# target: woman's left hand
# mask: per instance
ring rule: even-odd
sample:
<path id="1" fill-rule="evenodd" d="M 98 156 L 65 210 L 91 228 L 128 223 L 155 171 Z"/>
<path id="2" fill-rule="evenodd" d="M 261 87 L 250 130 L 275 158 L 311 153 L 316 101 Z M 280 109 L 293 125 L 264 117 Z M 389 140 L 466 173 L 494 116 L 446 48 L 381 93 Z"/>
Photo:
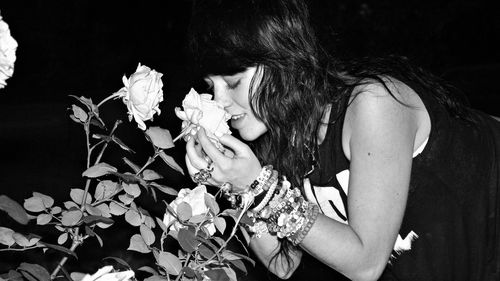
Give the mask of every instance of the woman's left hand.
<path id="1" fill-rule="evenodd" d="M 186 148 L 186 162 L 189 172 L 192 177 L 201 170 L 203 172 L 210 172 L 210 177 L 202 183 L 217 186 L 228 183 L 232 184 L 232 192 L 238 193 L 247 191 L 250 185 L 258 176 L 262 168 L 261 164 L 249 146 L 234 137 L 230 135 L 225 135 L 218 139 L 227 151 L 221 152 L 212 142 L 207 136 L 203 128 L 201 128 L 195 137 L 191 138 L 187 143 Z"/>

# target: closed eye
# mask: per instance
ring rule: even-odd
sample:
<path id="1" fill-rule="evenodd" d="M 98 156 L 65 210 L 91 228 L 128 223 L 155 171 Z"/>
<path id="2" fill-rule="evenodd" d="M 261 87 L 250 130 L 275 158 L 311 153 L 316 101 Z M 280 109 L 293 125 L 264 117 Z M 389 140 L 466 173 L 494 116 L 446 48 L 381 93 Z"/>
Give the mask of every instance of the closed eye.
<path id="1" fill-rule="evenodd" d="M 227 83 L 227 88 L 233 90 L 237 88 L 240 84 L 241 83 L 241 79 L 240 78 L 237 82 L 233 83 Z"/>

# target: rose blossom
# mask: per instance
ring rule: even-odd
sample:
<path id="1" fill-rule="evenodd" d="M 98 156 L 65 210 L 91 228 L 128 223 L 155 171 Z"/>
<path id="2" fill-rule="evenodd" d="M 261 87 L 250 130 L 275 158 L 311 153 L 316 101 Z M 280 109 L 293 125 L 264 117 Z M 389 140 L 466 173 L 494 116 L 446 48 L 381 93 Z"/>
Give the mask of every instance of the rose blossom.
<path id="1" fill-rule="evenodd" d="M 124 271 L 120 272 L 111 272 L 114 270 L 113 266 L 104 266 L 95 273 L 96 274 L 90 275 L 88 274 L 84 275 L 81 281 L 127 281 L 131 280 L 134 276 L 134 272 L 131 270 Z M 71 276 L 74 280 L 78 280 L 78 278 L 74 276 L 76 274 L 72 272 Z M 79 272 L 78 275 L 80 275 Z"/>
<path id="2" fill-rule="evenodd" d="M 227 121 L 231 118 L 231 115 L 227 113 L 221 105 L 212 99 L 212 95 L 208 94 L 199 94 L 193 89 L 191 89 L 182 102 L 183 111 L 179 108 L 175 108 L 175 113 L 180 119 L 184 120 L 182 125 L 184 129 L 187 126 L 193 125 L 189 133 L 195 135 L 200 126 L 205 129 L 209 137 L 218 143 L 218 138 L 226 134 L 231 134 Z"/>
<path id="3" fill-rule="evenodd" d="M 8 24 L 2 20 L 1 14 L 0 17 L 0 90 L 6 86 L 6 80 L 13 75 L 14 67 L 14 63 L 16 59 L 16 55 L 15 53 L 18 45 L 15 39 L 11 36 Z"/>
<path id="4" fill-rule="evenodd" d="M 208 214 L 209 210 L 205 203 L 205 194 L 212 195 L 207 193 L 206 186 L 200 185 L 195 188 L 191 190 L 192 189 L 185 188 L 180 190 L 176 199 L 169 204 L 177 213 L 177 208 L 179 204 L 183 202 L 187 203 L 191 206 L 192 210 L 192 216 L 203 215 Z M 183 227 L 168 211 L 164 216 L 163 222 L 167 225 L 174 221 L 176 221 L 172 226 L 177 230 Z M 214 223 L 210 223 L 205 225 L 211 236 L 215 233 L 215 227 Z M 210 218 L 210 215 L 206 216 Z"/>
<path id="5" fill-rule="evenodd" d="M 125 86 L 116 94 L 123 98 L 123 102 L 127 105 L 129 117 L 129 120 L 135 119 L 140 129 L 147 130 L 144 121 L 152 119 L 155 113 L 160 114 L 159 104 L 163 99 L 163 92 L 162 90 L 163 84 L 161 80 L 162 74 L 150 69 L 150 68 L 139 63 L 135 73 L 128 78 L 124 75 L 122 80 Z"/>

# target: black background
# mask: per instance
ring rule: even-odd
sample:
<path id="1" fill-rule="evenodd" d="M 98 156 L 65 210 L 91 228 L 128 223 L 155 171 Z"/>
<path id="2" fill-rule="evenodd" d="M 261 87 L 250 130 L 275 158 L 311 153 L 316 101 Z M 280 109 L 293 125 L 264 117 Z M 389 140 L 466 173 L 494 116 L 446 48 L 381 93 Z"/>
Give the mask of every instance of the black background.
<path id="1" fill-rule="evenodd" d="M 79 125 L 70 120 L 68 108 L 75 101 L 67 95 L 87 96 L 98 102 L 122 87 L 121 76 L 133 73 L 139 62 L 164 74 L 164 98 L 162 115 L 155 117 L 154 123 L 171 130 L 174 136 L 179 130 L 180 123 L 173 114 L 173 107 L 178 106 L 192 83 L 183 46 L 188 22 L 191 1 L 185 0 L 154 2 L 40 0 L 26 1 L 0 0 L 0 11 L 19 44 L 14 76 L 7 81 L 8 86 L 0 91 L 0 194 L 6 194 L 20 201 L 37 191 L 53 195 L 59 203 L 66 200 L 70 188 L 84 188 L 81 173 L 84 169 L 85 145 L 82 131 Z M 378 1 L 320 0 L 310 1 L 312 18 L 320 39 L 330 52 L 344 58 L 369 55 L 397 54 L 407 56 L 416 63 L 447 79 L 464 91 L 473 106 L 491 114 L 500 115 L 500 95 L 497 84 L 500 68 L 500 19 L 497 1 L 437 0 Z M 89 250 L 83 252 L 81 259 L 88 261 L 89 269 L 103 257 L 110 254 L 109 249 L 121 239 L 111 239 L 110 246 L 103 251 Z M 133 123 L 125 122 L 120 137 L 130 143 L 142 143 L 142 136 Z M 103 109 L 104 118 L 118 117 L 126 119 L 125 106 L 115 101 Z M 122 237 L 123 249 L 128 245 L 128 232 L 114 225 L 110 231 L 114 237 Z M 189 185 L 183 177 L 168 172 L 170 184 L 178 187 Z M 5 271 L 7 260 L 24 260 L 21 256 L 0 254 L 0 273 Z M 140 255 L 125 253 L 115 253 L 129 261 L 142 260 Z M 183 149 L 181 144 L 170 153 L 183 163 Z M 12 223 L 4 214 L 0 214 L 0 225 Z M 111 150 L 108 157 L 113 158 L 115 150 Z M 91 242 L 88 247 L 94 249 L 95 245 Z"/>

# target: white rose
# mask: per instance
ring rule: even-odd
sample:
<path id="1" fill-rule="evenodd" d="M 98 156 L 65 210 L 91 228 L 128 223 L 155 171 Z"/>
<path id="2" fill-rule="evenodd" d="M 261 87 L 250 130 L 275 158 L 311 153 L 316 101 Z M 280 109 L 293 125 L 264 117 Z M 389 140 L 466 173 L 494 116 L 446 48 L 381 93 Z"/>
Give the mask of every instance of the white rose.
<path id="1" fill-rule="evenodd" d="M 11 36 L 8 24 L 2 20 L 1 14 L 0 17 L 0 89 L 6 87 L 6 80 L 13 75 L 14 69 L 14 63 L 16 59 L 16 50 L 18 45 L 15 39 Z"/>
<path id="2" fill-rule="evenodd" d="M 232 116 L 224 110 L 223 106 L 212 99 L 212 95 L 206 94 L 199 94 L 193 89 L 191 89 L 182 102 L 183 111 L 179 108 L 175 108 L 175 112 L 178 117 L 183 120 L 183 128 L 192 124 L 194 125 L 189 133 L 195 135 L 200 126 L 205 129 L 209 137 L 218 141 L 218 138 L 226 134 L 231 134 L 231 132 L 227 122 Z"/>
<path id="3" fill-rule="evenodd" d="M 130 270 L 119 272 L 111 272 L 115 269 L 111 266 L 105 266 L 100 269 L 93 275 L 77 273 L 72 273 L 71 276 L 73 280 L 80 281 L 127 281 L 132 280 L 134 276 L 134 271 Z"/>
<path id="4" fill-rule="evenodd" d="M 195 188 L 191 190 L 192 189 L 185 188 L 180 190 L 176 199 L 169 204 L 177 213 L 177 208 L 179 204 L 183 202 L 187 203 L 192 207 L 192 216 L 203 215 L 208 214 L 209 210 L 205 203 L 205 194 L 208 194 L 205 185 L 200 185 Z M 183 227 L 169 212 L 166 212 L 164 216 L 163 222 L 168 225 L 174 221 L 177 221 L 171 225 L 177 230 Z M 214 223 L 210 223 L 205 225 L 210 235 L 214 234 L 216 229 Z M 213 197 L 210 193 L 208 195 Z"/>
<path id="5" fill-rule="evenodd" d="M 159 104 L 163 99 L 163 92 L 162 90 L 163 84 L 161 80 L 162 74 L 155 71 L 146 66 L 142 66 L 139 62 L 136 72 L 129 77 L 123 76 L 123 82 L 125 86 L 118 92 L 119 96 L 123 98 L 123 102 L 127 105 L 129 117 L 129 120 L 135 119 L 140 129 L 147 130 L 144 121 L 152 119 L 155 113 L 160 114 Z"/>

